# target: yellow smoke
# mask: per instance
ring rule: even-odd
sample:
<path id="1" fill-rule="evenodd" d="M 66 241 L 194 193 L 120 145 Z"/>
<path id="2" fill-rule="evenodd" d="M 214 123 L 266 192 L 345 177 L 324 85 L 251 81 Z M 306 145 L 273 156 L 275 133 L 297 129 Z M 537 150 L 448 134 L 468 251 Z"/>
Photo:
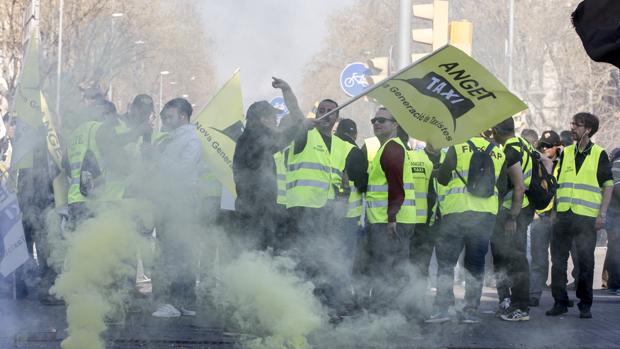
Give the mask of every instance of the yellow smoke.
<path id="1" fill-rule="evenodd" d="M 238 258 L 228 265 L 222 268 L 220 278 L 222 285 L 218 293 L 219 301 L 232 306 L 234 310 L 233 318 L 242 330 L 258 334 L 265 337 L 244 342 L 244 346 L 251 348 L 309 348 L 307 336 L 321 327 L 326 317 L 323 309 L 312 293 L 314 286 L 295 275 L 294 270 L 295 264 L 291 259 L 284 257 L 273 257 L 269 254 L 264 252 L 245 252 Z"/>
<path id="2" fill-rule="evenodd" d="M 67 316 L 69 336 L 62 344 L 63 349 L 105 348 L 100 335 L 106 328 L 105 319 L 113 309 L 122 309 L 120 297 L 131 285 L 125 281 L 135 276 L 136 253 L 140 248 L 142 256 L 148 249 L 146 240 L 137 232 L 136 213 L 144 211 L 144 207 L 133 202 L 120 202 L 116 208 L 105 210 L 79 226 L 77 230 L 69 237 L 67 243 L 68 247 L 63 270 L 58 278 L 52 291 L 67 302 Z"/>

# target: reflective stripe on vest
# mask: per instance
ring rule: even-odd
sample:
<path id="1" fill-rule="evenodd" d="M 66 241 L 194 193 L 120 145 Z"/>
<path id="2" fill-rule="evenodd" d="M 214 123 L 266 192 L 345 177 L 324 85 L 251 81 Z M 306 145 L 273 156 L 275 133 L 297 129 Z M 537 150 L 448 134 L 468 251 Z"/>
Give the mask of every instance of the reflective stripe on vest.
<path id="1" fill-rule="evenodd" d="M 392 138 L 382 145 L 371 163 L 369 167 L 368 190 L 366 194 L 366 215 L 368 222 L 372 224 L 388 222 L 388 212 L 387 214 L 388 201 L 387 180 L 380 163 L 380 159 L 386 145 L 390 142 L 394 142 L 398 144 L 403 148 L 405 155 L 403 165 L 403 179 L 405 195 L 404 202 L 396 216 L 396 223 L 414 224 L 416 221 L 416 216 L 415 195 L 412 171 L 409 166 L 411 161 L 404 145 L 398 138 Z"/>
<path id="2" fill-rule="evenodd" d="M 505 142 L 506 146 L 501 148 L 503 149 L 508 145 L 521 154 L 521 159 L 520 163 L 522 168 L 524 186 L 526 190 L 529 188 L 531 182 L 533 163 L 533 159 L 528 155 L 535 151 L 527 140 L 520 137 L 512 137 Z M 512 199 L 513 191 L 511 190 L 504 196 L 503 207 L 510 208 L 512 204 Z M 529 201 L 527 195 L 523 195 L 522 208 L 529 206 Z M 524 150 L 520 148 L 522 143 Z"/>
<path id="3" fill-rule="evenodd" d="M 487 198 L 477 197 L 468 193 L 465 185 L 461 179 L 454 175 L 445 189 L 445 198 L 441 201 L 442 215 L 446 215 L 454 213 L 460 213 L 470 211 L 497 214 L 499 205 L 498 200 L 498 190 L 495 186 L 495 194 Z M 467 173 L 473 153 L 467 142 L 454 145 L 457 160 L 456 169 L 460 173 Z M 495 146 L 491 153 L 491 157 L 493 161 L 496 181 L 496 186 L 503 165 L 505 161 L 505 156 L 502 150 Z M 473 137 L 471 140 L 477 148 L 485 150 L 490 143 L 481 137 Z M 464 175 L 463 179 L 467 181 L 468 177 Z"/>
<path id="4" fill-rule="evenodd" d="M 318 130 L 314 129 L 307 132 L 307 141 L 303 151 L 299 155 L 289 150 L 288 155 L 286 194 L 286 202 L 287 208 L 294 207 L 308 207 L 319 208 L 324 206 L 327 202 L 335 197 L 335 191 L 340 189 L 347 156 L 354 146 L 336 136 L 331 136 L 331 146 L 329 151 L 322 137 Z"/>
<path id="5" fill-rule="evenodd" d="M 354 185 L 353 181 L 349 181 L 349 186 L 351 191 L 349 195 L 347 207 L 347 212 L 345 216 L 347 218 L 351 218 L 360 217 L 363 212 L 362 197 L 362 193 L 359 193 Z"/>
<path id="6" fill-rule="evenodd" d="M 575 155 L 576 146 L 572 145 L 564 149 L 562 162 L 558 180 L 557 201 L 557 212 L 565 212 L 569 210 L 578 215 L 593 217 L 597 217 L 602 200 L 602 193 L 598 181 L 597 174 L 599 161 L 603 148 L 595 144 L 593 144 L 589 154 L 586 157 L 578 172 L 576 172 Z"/>
<path id="7" fill-rule="evenodd" d="M 294 144 L 289 149 L 288 154 L 286 193 L 286 202 L 287 208 L 294 207 L 308 207 L 319 208 L 325 206 L 327 199 L 334 199 L 334 192 L 330 188 L 331 178 L 329 156 L 329 152 L 318 130 L 312 129 L 307 132 L 307 137 L 306 144 L 302 152 L 295 154 L 293 150 Z"/>
<path id="8" fill-rule="evenodd" d="M 433 164 L 424 150 L 409 151 L 416 195 L 416 223 L 421 224 L 427 223 L 428 219 L 428 190 L 433 168 Z"/>

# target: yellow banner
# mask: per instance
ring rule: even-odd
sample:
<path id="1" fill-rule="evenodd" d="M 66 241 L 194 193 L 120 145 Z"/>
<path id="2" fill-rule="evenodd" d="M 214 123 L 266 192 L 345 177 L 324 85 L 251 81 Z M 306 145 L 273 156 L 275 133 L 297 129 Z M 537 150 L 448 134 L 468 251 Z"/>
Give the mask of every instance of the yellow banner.
<path id="1" fill-rule="evenodd" d="M 39 142 L 37 129 L 41 124 L 42 119 L 40 86 L 39 67 L 39 52 L 37 39 L 33 36 L 29 41 L 29 45 L 25 55 L 24 62 L 19 84 L 15 98 L 14 111 L 14 115 L 17 119 L 15 137 L 15 143 L 13 147 L 13 151 L 11 169 L 15 170 L 19 168 L 27 168 L 32 167 L 32 151 L 35 146 Z"/>
<path id="2" fill-rule="evenodd" d="M 243 106 L 239 71 L 236 71 L 233 76 L 218 92 L 209 103 L 196 117 L 194 121 L 199 138 L 201 139 L 209 168 L 226 188 L 236 196 L 236 192 L 233 178 L 232 165 L 236 142 L 243 129 Z"/>
<path id="3" fill-rule="evenodd" d="M 51 115 L 44 95 L 41 92 L 41 110 L 43 114 L 43 123 L 47 131 L 47 148 L 51 157 L 60 172 L 53 181 L 53 188 L 55 204 L 56 208 L 61 208 L 68 204 L 67 198 L 69 185 L 67 177 L 62 166 L 62 149 L 60 145 L 59 137 L 55 127 L 51 119 Z"/>
<path id="4" fill-rule="evenodd" d="M 410 136 L 429 143 L 438 148 L 460 143 L 510 117 L 526 109 L 527 105 L 505 88 L 503 84 L 475 60 L 455 47 L 446 46 L 383 82 L 380 87 L 370 92 L 369 95 L 381 103 L 392 113 L 399 123 Z"/>
<path id="5" fill-rule="evenodd" d="M 47 147 L 52 159 L 56 165 L 59 170 L 62 170 L 62 164 L 61 166 L 62 156 L 62 149 L 60 145 L 59 137 L 54 125 L 51 120 L 51 115 L 45 98 L 41 92 L 41 110 L 43 114 L 43 123 L 46 127 L 47 133 L 46 141 L 47 139 Z"/>

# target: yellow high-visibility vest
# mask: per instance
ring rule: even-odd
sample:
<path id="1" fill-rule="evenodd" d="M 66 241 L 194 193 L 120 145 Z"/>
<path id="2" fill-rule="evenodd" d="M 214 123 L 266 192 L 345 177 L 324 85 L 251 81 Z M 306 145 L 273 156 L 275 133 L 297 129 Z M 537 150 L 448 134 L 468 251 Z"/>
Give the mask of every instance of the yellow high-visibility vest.
<path id="1" fill-rule="evenodd" d="M 593 143 L 589 156 L 587 155 L 577 174 L 576 170 L 575 155 L 576 145 L 570 145 L 564 149 L 562 162 L 558 180 L 558 188 L 556 196 L 557 208 L 557 212 L 565 212 L 569 210 L 578 215 L 597 218 L 602 200 L 602 192 L 598 182 L 597 175 L 599 161 L 603 148 Z"/>
<path id="2" fill-rule="evenodd" d="M 428 213 L 429 208 L 428 205 L 428 190 L 431 178 L 433 168 L 433 164 L 424 150 L 410 150 L 409 154 L 411 161 L 411 165 L 413 176 L 414 186 L 416 197 L 416 210 L 417 214 L 416 223 L 421 224 L 427 223 Z"/>
<path id="3" fill-rule="evenodd" d="M 445 191 L 445 197 L 441 211 L 443 216 L 454 213 L 461 213 L 470 211 L 491 213 L 496 215 L 499 207 L 498 196 L 497 181 L 500 175 L 501 169 L 505 161 L 505 155 L 500 148 L 495 147 L 490 154 L 493 161 L 496 181 L 495 190 L 495 194 L 487 198 L 478 197 L 473 195 L 468 192 L 466 186 L 456 173 L 453 173 L 452 177 Z M 467 142 L 454 145 L 456 153 L 457 163 L 455 171 L 459 173 L 467 183 L 470 162 L 473 153 Z M 471 142 L 481 151 L 485 151 L 490 143 L 482 137 L 472 137 Z"/>
<path id="4" fill-rule="evenodd" d="M 84 160 L 88 151 L 91 150 L 95 158 L 100 164 L 101 155 L 95 141 L 95 136 L 96 132 L 103 123 L 96 121 L 91 121 L 80 124 L 72 133 L 69 139 L 69 144 L 67 148 L 67 153 L 70 169 L 70 177 L 68 193 L 68 204 L 84 202 L 88 199 L 81 193 L 80 188 L 81 171 Z"/>
<path id="5" fill-rule="evenodd" d="M 381 146 L 379 139 L 376 137 L 371 137 L 364 140 L 365 147 L 366 145 L 367 159 L 369 164 L 372 162 L 378 151 Z"/>
<path id="6" fill-rule="evenodd" d="M 511 147 L 522 155 L 521 164 L 523 176 L 524 184 L 527 191 L 531 182 L 533 163 L 532 165 L 533 159 L 529 156 L 534 150 L 528 141 L 520 137 L 512 137 L 506 141 L 505 146 L 501 148 L 505 150 L 505 147 Z M 507 208 L 511 208 L 513 191 L 511 191 L 505 194 L 503 203 L 503 207 Z M 522 208 L 529 206 L 529 201 L 526 194 L 523 197 Z M 520 141 L 524 149 L 521 149 Z"/>
<path id="7" fill-rule="evenodd" d="M 346 218 L 352 218 L 361 217 L 363 210 L 363 206 L 362 193 L 358 192 L 357 188 L 355 186 L 353 181 L 349 181 L 349 186 L 351 191 L 348 200 Z"/>
<path id="8" fill-rule="evenodd" d="M 307 132 L 307 141 L 303 151 L 297 154 L 289 150 L 287 169 L 286 200 L 287 208 L 296 207 L 302 207 L 321 208 L 330 200 L 335 198 L 335 192 L 340 189 L 343 173 L 346 163 L 346 159 L 353 145 L 333 135 L 331 139 L 331 149 L 329 151 L 318 130 L 313 129 Z M 294 149 L 294 144 L 290 147 Z"/>
<path id="9" fill-rule="evenodd" d="M 403 182 L 405 194 L 404 202 L 396 216 L 396 223 L 412 224 L 416 223 L 416 204 L 413 174 L 410 167 L 411 161 L 404 145 L 398 137 L 390 139 L 381 146 L 369 167 L 368 189 L 366 193 L 366 215 L 368 222 L 372 224 L 388 222 L 388 183 L 380 163 L 380 159 L 386 145 L 391 142 L 395 142 L 403 148 L 405 156 L 403 167 Z"/>

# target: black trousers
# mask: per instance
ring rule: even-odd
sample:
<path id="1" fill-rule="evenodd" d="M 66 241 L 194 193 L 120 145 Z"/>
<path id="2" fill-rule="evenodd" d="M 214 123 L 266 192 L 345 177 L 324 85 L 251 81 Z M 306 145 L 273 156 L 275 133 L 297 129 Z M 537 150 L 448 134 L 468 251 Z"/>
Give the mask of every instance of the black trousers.
<path id="1" fill-rule="evenodd" d="M 396 307 L 396 299 L 403 291 L 409 280 L 406 270 L 408 262 L 409 254 L 410 240 L 415 228 L 413 224 L 397 224 L 398 237 L 397 238 L 387 232 L 387 224 L 380 223 L 376 224 L 369 224 L 368 235 L 368 275 L 370 279 L 370 284 L 374 294 L 372 302 L 373 309 L 377 311 L 382 312 Z"/>
<path id="2" fill-rule="evenodd" d="M 563 305 L 568 305 L 569 300 L 566 287 L 567 283 L 567 262 L 573 241 L 575 242 L 579 271 L 576 281 L 576 294 L 580 301 L 580 307 L 590 307 L 593 299 L 593 291 L 594 253 L 596 245 L 596 241 L 595 218 L 578 215 L 570 211 L 557 214 L 557 220 L 554 225 L 551 242 L 552 274 L 552 294 L 556 304 Z"/>
<path id="3" fill-rule="evenodd" d="M 488 250 L 489 240 L 492 233 L 491 228 L 497 218 L 494 214 L 469 211 L 461 213 L 454 213 L 443 216 L 440 226 L 440 232 L 435 249 L 438 263 L 437 295 L 435 301 L 435 306 L 439 311 L 446 310 L 454 303 L 454 270 L 461 252 L 465 247 L 464 264 L 466 272 L 465 311 L 476 311 L 479 306 L 483 283 L 485 260 L 485 256 Z"/>
<path id="4" fill-rule="evenodd" d="M 500 301 L 506 298 L 511 298 L 511 304 L 524 311 L 528 311 L 530 281 L 529 274 L 529 264 L 527 258 L 527 231 L 528 225 L 533 221 L 534 210 L 528 207 L 522 209 L 517 219 L 517 228 L 515 233 L 507 233 L 504 228 L 508 217 L 509 210 L 502 207 L 497 217 L 493 234 L 491 238 L 491 247 L 497 291 Z"/>
<path id="5" fill-rule="evenodd" d="M 438 233 L 435 228 L 435 226 L 430 226 L 427 224 L 415 224 L 415 229 L 412 236 L 410 244 L 410 260 L 419 276 L 428 279 L 429 273 L 429 266 L 437 238 Z"/>

